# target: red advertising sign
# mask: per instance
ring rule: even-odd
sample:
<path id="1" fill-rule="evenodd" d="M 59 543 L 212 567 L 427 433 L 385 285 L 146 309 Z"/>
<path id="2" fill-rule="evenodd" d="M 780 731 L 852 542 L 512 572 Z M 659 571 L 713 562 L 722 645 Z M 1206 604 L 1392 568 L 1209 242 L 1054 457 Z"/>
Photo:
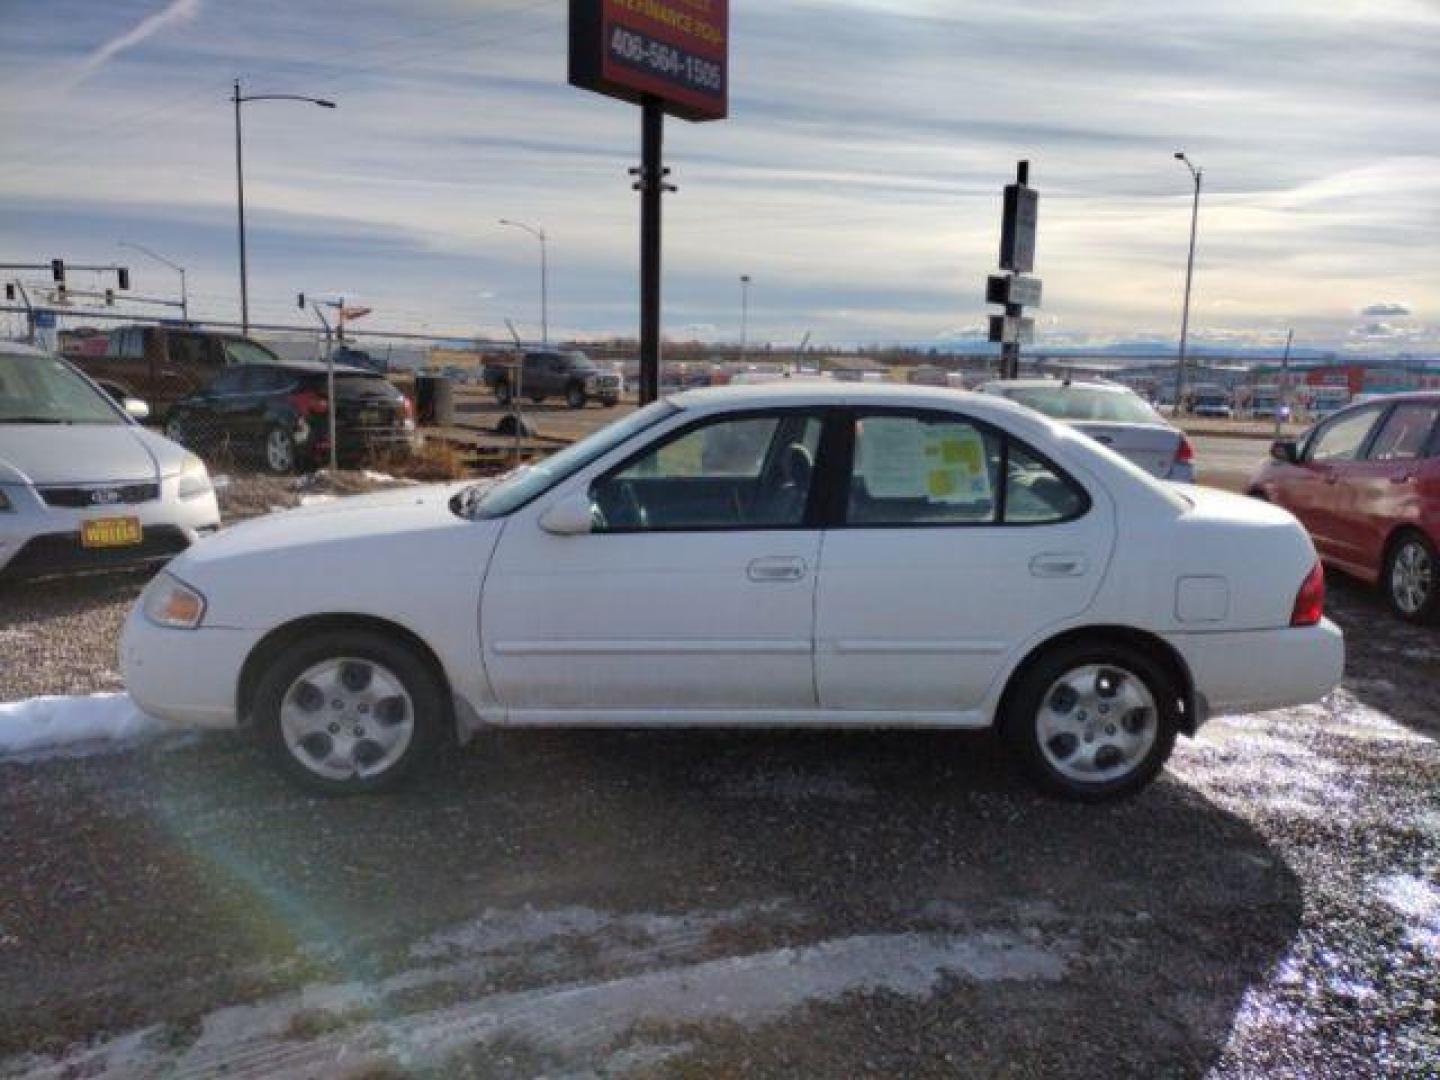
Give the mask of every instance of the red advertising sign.
<path id="1" fill-rule="evenodd" d="M 573 85 L 637 103 L 647 96 L 660 100 L 665 111 L 684 120 L 719 120 L 727 114 L 728 68 L 728 0 L 570 0 L 569 82 Z"/>

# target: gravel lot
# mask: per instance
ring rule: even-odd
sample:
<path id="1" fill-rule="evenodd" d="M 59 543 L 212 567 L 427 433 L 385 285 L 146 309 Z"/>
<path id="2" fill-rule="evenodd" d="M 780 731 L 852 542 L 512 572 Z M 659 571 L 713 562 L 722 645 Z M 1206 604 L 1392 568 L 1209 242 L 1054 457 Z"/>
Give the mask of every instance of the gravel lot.
<path id="1" fill-rule="evenodd" d="M 394 798 L 329 802 L 303 797 L 274 776 L 243 735 L 171 736 L 118 752 L 0 762 L 0 1075 L 516 1075 L 592 1073 L 643 1076 L 1438 1076 L 1440 1061 L 1440 632 L 1396 623 L 1364 589 L 1332 580 L 1331 611 L 1346 629 L 1351 658 L 1344 688 L 1323 705 L 1215 722 L 1179 748 L 1167 775 L 1136 801 L 1085 809 L 1038 798 L 1014 780 L 988 737 L 941 734 L 506 733 L 478 739 L 433 779 Z M 11 588 L 0 606 L 0 699 L 116 688 L 114 634 L 142 579 L 132 574 Z"/>

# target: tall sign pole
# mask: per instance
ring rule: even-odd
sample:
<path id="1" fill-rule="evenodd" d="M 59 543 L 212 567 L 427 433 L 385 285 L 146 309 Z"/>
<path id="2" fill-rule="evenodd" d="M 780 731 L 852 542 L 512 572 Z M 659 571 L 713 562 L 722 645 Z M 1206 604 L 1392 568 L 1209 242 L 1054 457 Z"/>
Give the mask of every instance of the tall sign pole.
<path id="1" fill-rule="evenodd" d="M 728 0 L 570 0 L 569 83 L 641 106 L 641 166 L 631 171 L 641 198 L 640 231 L 640 398 L 642 405 L 658 398 L 661 343 L 661 207 L 663 193 L 674 191 L 663 163 L 663 121 L 666 113 L 692 122 L 725 118 L 728 108 Z"/>
<path id="2" fill-rule="evenodd" d="M 1004 314 L 990 317 L 989 341 L 1001 344 L 999 378 L 1014 379 L 1019 377 L 1021 344 L 1033 341 L 1034 319 L 1023 314 L 1026 306 L 1040 306 L 1042 289 L 1040 279 L 1026 276 L 1033 269 L 1038 219 L 1038 193 L 1029 186 L 1029 161 L 1019 161 L 1016 183 L 1005 186 L 999 263 L 1002 270 L 1009 273 L 987 277 L 986 303 L 1003 305 Z"/>

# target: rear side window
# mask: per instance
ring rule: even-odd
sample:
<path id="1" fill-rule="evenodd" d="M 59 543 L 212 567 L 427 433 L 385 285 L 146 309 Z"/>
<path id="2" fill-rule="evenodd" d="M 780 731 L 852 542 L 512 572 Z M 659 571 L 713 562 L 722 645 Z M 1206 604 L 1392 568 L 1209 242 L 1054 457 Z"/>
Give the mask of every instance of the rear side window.
<path id="1" fill-rule="evenodd" d="M 854 460 L 845 521 L 851 526 L 876 527 L 952 525 L 1031 525 L 1059 523 L 1082 515 L 1089 507 L 1088 497 L 1080 487 L 1023 444 L 1001 432 L 950 415 L 864 415 L 856 422 Z"/>
<path id="2" fill-rule="evenodd" d="M 1320 462 L 1331 461 L 1351 461 L 1357 459 L 1380 413 L 1378 408 L 1360 410 L 1334 419 L 1317 431 L 1310 441 L 1306 455 L 1307 460 Z"/>
<path id="3" fill-rule="evenodd" d="M 1425 454 L 1440 414 L 1440 404 L 1427 402 L 1414 402 L 1397 405 L 1389 415 L 1380 429 L 1367 456 L 1369 460 L 1380 461 L 1409 460 L 1419 458 Z"/>

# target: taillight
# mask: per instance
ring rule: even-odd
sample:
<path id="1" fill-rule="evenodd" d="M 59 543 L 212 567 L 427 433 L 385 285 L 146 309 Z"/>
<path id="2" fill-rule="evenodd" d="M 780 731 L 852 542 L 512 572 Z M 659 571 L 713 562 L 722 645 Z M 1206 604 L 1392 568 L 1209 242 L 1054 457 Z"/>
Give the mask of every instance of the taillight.
<path id="1" fill-rule="evenodd" d="M 404 419 L 413 421 L 415 418 L 415 408 L 411 399 L 407 395 L 401 395 L 402 410 Z"/>
<path id="2" fill-rule="evenodd" d="M 1194 456 L 1193 446 L 1185 435 L 1181 433 L 1175 456 L 1176 463 L 1189 463 L 1193 462 Z"/>
<path id="3" fill-rule="evenodd" d="M 1317 560 L 1301 585 L 1295 599 L 1290 624 L 1293 628 L 1316 625 L 1321 621 L 1324 611 L 1324 575 L 1321 563 Z"/>
<path id="4" fill-rule="evenodd" d="M 305 389 L 289 395 L 289 399 L 292 405 L 302 416 L 317 413 L 325 413 L 328 408 L 327 399 L 317 391 L 309 389 Z"/>

